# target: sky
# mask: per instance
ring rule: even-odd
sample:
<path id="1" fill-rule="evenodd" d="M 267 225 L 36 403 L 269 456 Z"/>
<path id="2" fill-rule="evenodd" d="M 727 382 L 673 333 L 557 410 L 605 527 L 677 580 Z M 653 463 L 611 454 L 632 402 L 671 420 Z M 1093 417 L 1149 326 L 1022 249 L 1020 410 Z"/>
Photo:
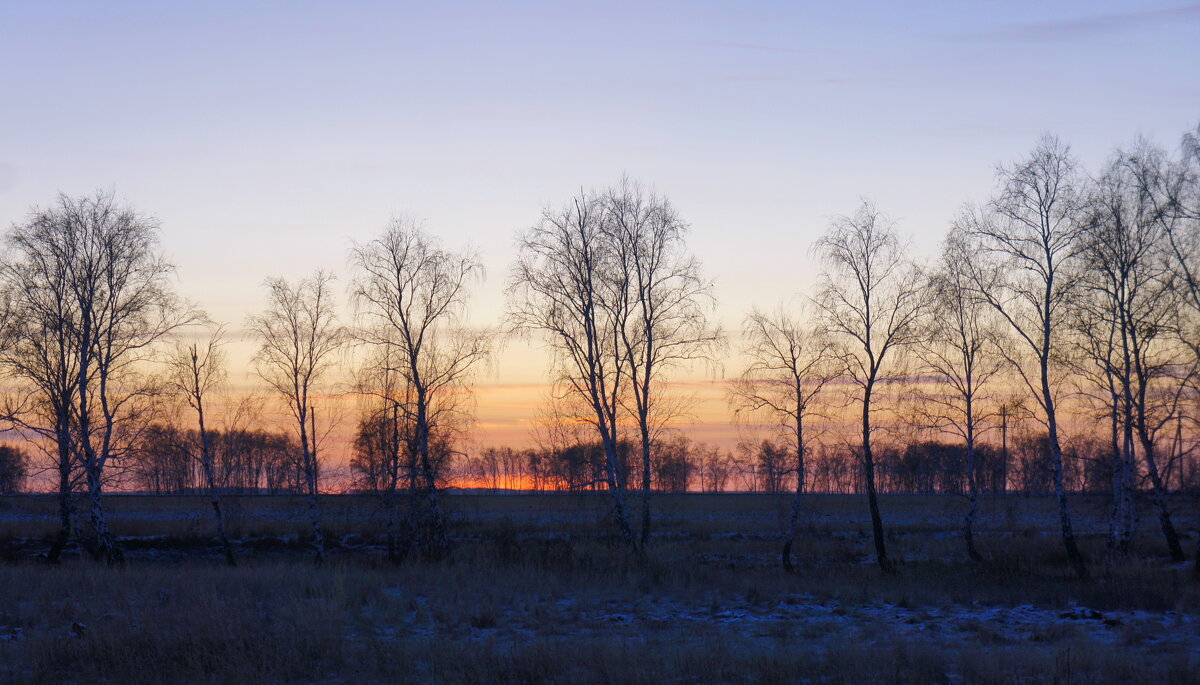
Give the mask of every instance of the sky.
<path id="1" fill-rule="evenodd" d="M 863 196 L 896 219 L 918 255 L 932 255 L 960 204 L 988 196 L 997 164 L 1018 159 L 1046 130 L 1067 139 L 1086 168 L 1096 169 L 1115 146 L 1142 135 L 1168 146 L 1200 121 L 1200 5 L 1175 2 L 690 2 L 662 3 L 28 2 L 0 0 L 0 225 L 12 225 L 61 192 L 76 196 L 104 188 L 161 221 L 164 250 L 177 267 L 178 290 L 236 332 L 265 302 L 265 277 L 298 278 L 325 267 L 349 282 L 347 250 L 381 231 L 393 215 L 416 217 L 448 246 L 478 249 L 487 271 L 471 302 L 471 320 L 482 327 L 499 324 L 516 234 L 581 188 L 601 188 L 628 174 L 668 196 L 691 226 L 690 246 L 716 284 L 717 320 L 734 331 L 751 306 L 767 308 L 808 293 L 818 271 L 809 249 L 835 215 L 852 212 Z M 506 344 L 479 379 L 477 442 L 522 442 L 547 380 L 545 351 L 536 341 Z M 707 440 L 733 440 L 721 382 L 737 373 L 736 355 L 722 368 L 681 371 L 676 378 L 699 393 L 692 431 Z M 248 383 L 249 342 L 232 347 L 233 378 Z"/>

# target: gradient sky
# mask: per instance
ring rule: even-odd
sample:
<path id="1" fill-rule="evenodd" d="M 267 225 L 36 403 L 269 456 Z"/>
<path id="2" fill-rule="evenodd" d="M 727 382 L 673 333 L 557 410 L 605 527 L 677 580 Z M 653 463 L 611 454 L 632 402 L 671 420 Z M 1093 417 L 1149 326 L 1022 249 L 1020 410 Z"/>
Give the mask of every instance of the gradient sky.
<path id="1" fill-rule="evenodd" d="M 561 203 L 579 188 L 612 184 L 624 171 L 667 194 L 693 226 L 692 247 L 717 282 L 720 321 L 736 327 L 746 310 L 805 291 L 815 278 L 808 248 L 835 214 L 851 212 L 862 195 L 898 219 L 920 253 L 932 253 L 960 203 L 987 195 L 996 163 L 1024 155 L 1042 130 L 1061 134 L 1090 169 L 1138 133 L 1169 145 L 1200 120 L 1200 5 L 1148 2 L 598 3 L 590 8 L 571 3 L 43 2 L 0 0 L 0 223 L 15 223 L 59 192 L 81 195 L 103 187 L 161 219 L 165 249 L 178 267 L 179 291 L 236 328 L 265 302 L 262 281 L 268 275 L 299 277 L 323 266 L 347 277 L 345 254 L 352 241 L 369 239 L 396 213 L 420 218 L 451 247 L 470 244 L 482 252 L 488 274 L 473 303 L 473 321 L 484 326 L 498 322 L 515 233 L 535 222 L 542 205 Z M 545 379 L 545 364 L 536 347 L 510 345 L 483 379 L 479 404 L 484 433 L 499 441 L 519 434 Z M 698 410 L 705 438 L 726 434 L 719 390 Z"/>

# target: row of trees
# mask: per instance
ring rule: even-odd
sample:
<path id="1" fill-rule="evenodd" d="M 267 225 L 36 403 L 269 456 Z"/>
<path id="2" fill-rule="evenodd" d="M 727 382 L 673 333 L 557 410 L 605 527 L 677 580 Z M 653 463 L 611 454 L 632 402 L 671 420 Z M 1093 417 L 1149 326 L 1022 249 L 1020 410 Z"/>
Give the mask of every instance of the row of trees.
<path id="1" fill-rule="evenodd" d="M 651 462 L 652 490 L 662 492 L 749 492 L 782 493 L 795 491 L 797 485 L 794 453 L 785 443 L 769 440 L 740 444 L 736 450 L 724 450 L 677 435 L 656 443 Z M 574 491 L 605 489 L 603 449 L 596 443 L 578 443 L 558 452 L 540 448 L 486 448 L 477 454 L 446 461 L 438 481 L 452 487 L 495 490 Z M 969 490 L 965 448 L 961 444 L 937 440 L 924 440 L 899 446 L 887 443 L 876 452 L 877 489 L 889 493 L 934 493 L 967 495 Z M 1055 473 L 1047 450 L 1047 436 L 1026 431 L 1014 437 L 1009 448 L 1001 449 L 985 443 L 976 446 L 973 475 L 978 493 L 1052 494 Z M 865 477 L 858 460 L 840 444 L 807 443 L 803 492 L 850 493 L 865 492 Z M 1109 493 L 1114 473 L 1109 449 L 1103 440 L 1078 439 L 1064 449 L 1064 477 L 1068 492 Z M 618 479 L 635 483 L 642 481 L 640 465 L 629 457 L 637 451 L 633 444 L 625 440 L 618 445 Z M 1200 489 L 1200 469 L 1184 470 L 1182 460 L 1173 460 L 1166 480 L 1174 489 Z M 365 469 L 355 486 L 368 491 L 380 490 Z M 367 460 L 356 457 L 356 468 Z"/>
<path id="2" fill-rule="evenodd" d="M 227 430 L 206 429 L 203 441 L 198 429 L 183 428 L 173 420 L 148 427 L 123 464 L 122 485 L 135 490 L 157 494 L 206 492 L 211 488 L 223 493 L 254 493 L 277 494 L 306 492 L 306 479 L 298 445 L 290 435 L 284 432 L 238 429 Z M 208 446 L 208 459 L 203 458 L 205 441 Z"/>
<path id="3" fill-rule="evenodd" d="M 597 443 L 577 442 L 560 449 L 489 447 L 475 453 L 456 452 L 446 441 L 436 442 L 432 451 L 437 487 L 475 490 L 578 491 L 606 489 L 604 452 Z M 794 454 L 781 440 L 744 441 L 729 451 L 674 434 L 655 443 L 651 459 L 651 489 L 658 492 L 792 492 L 797 487 Z M 208 432 L 216 490 L 220 493 L 305 494 L 307 487 L 298 443 L 285 432 L 238 429 L 212 429 Z M 116 488 L 159 494 L 194 494 L 208 491 L 199 432 L 170 420 L 151 426 L 110 479 Z M 964 445 L 939 439 L 933 431 L 922 431 L 929 437 L 901 445 L 890 439 L 877 450 L 877 481 L 879 492 L 968 494 Z M 1003 449 L 984 442 L 977 446 L 974 475 L 980 493 L 1044 494 L 1053 492 L 1053 468 L 1048 456 L 1045 433 L 1027 420 Z M 318 469 L 322 492 L 387 493 L 395 452 L 392 424 L 376 415 L 361 422 L 351 452 L 349 479 L 343 470 Z M 860 463 L 842 445 L 816 440 L 808 444 L 803 492 L 850 493 L 866 491 Z M 1069 492 L 1101 493 L 1111 490 L 1113 466 L 1105 439 L 1076 437 L 1064 447 L 1064 478 Z M 1174 444 L 1162 476 L 1169 489 L 1200 489 L 1200 470 L 1195 460 L 1181 460 Z M 20 491 L 30 458 L 18 449 L 0 446 L 0 484 L 6 493 Z M 627 484 L 643 481 L 636 444 L 624 439 L 618 446 L 618 479 Z M 1138 486 L 1150 486 L 1143 473 Z"/>
<path id="4" fill-rule="evenodd" d="M 1019 387 L 1043 427 L 1065 549 L 1078 575 L 1086 577 L 1089 570 L 1076 542 L 1067 497 L 1061 411 L 1068 398 L 1083 398 L 1082 411 L 1106 418 L 1109 428 L 1113 506 L 1110 553 L 1124 554 L 1133 529 L 1133 497 L 1139 468 L 1146 469 L 1170 555 L 1183 559 L 1167 502 L 1161 462 L 1168 436 L 1175 438 L 1194 420 L 1188 411 L 1195 392 L 1194 279 L 1198 211 L 1196 138 L 1186 135 L 1181 153 L 1174 158 L 1144 142 L 1117 151 L 1095 179 L 1083 175 L 1065 144 L 1045 136 L 1028 157 L 998 170 L 998 189 L 988 202 L 963 208 L 935 265 L 925 267 L 911 260 L 890 221 L 866 201 L 854 215 L 837 219 L 815 248 L 826 266 L 807 330 L 786 314 L 750 316 L 746 330 L 754 363 L 742 378 L 743 407 L 771 412 L 795 435 L 797 470 L 804 470 L 803 424 L 832 378 L 848 379 L 856 390 L 849 395 L 861 411 L 861 433 L 854 448 L 862 463 L 879 565 L 890 569 L 878 507 L 873 438 L 878 429 L 876 395 L 881 381 L 905 379 L 912 385 L 916 413 L 934 427 L 963 441 L 970 506 L 962 531 L 969 556 L 978 560 L 971 529 L 978 510 L 978 443 L 1013 407 L 1007 391 Z"/>
<path id="5" fill-rule="evenodd" d="M 455 451 L 443 440 L 432 448 L 436 484 L 440 489 L 552 491 L 606 490 L 604 452 L 597 442 L 577 442 L 560 449 L 489 447 L 473 453 Z M 792 492 L 797 486 L 794 453 L 784 442 L 770 439 L 744 441 L 731 451 L 694 441 L 676 433 L 655 443 L 651 458 L 651 489 L 658 492 Z M 285 432 L 238 429 L 211 429 L 209 435 L 216 490 L 221 493 L 299 494 L 308 488 L 297 442 Z M 111 478 L 115 487 L 157 494 L 207 493 L 207 477 L 199 457 L 202 447 L 198 431 L 171 420 L 151 426 Z M 900 444 L 892 437 L 877 449 L 877 484 L 880 492 L 968 494 L 965 447 L 927 430 L 912 433 L 916 441 Z M 974 476 L 980 493 L 1044 494 L 1053 492 L 1054 471 L 1047 448 L 1047 436 L 1027 419 L 1003 447 L 981 442 L 976 448 Z M 343 470 L 318 469 L 322 492 L 387 493 L 394 457 L 393 424 L 376 414 L 361 421 L 352 447 L 349 479 Z M 852 493 L 866 491 L 860 463 L 842 445 L 817 439 L 808 443 L 803 492 Z M 1064 478 L 1068 492 L 1101 493 L 1111 491 L 1114 466 L 1106 440 L 1076 436 L 1064 448 Z M 1162 476 L 1169 490 L 1200 490 L 1200 463 L 1180 458 L 1179 445 L 1172 443 Z M 17 448 L 0 446 L 0 483 L 8 493 L 20 491 L 30 458 Z M 643 481 L 636 444 L 624 439 L 618 446 L 618 479 L 627 484 Z M 1136 485 L 1149 488 L 1149 478 L 1142 473 Z"/>
<path id="6" fill-rule="evenodd" d="M 486 448 L 477 455 L 465 455 L 451 465 L 449 481 L 463 486 L 490 489 L 516 489 L 542 491 L 574 491 L 607 489 L 607 456 L 601 444 L 581 442 L 567 446 L 559 451 L 540 448 L 517 450 L 510 448 Z M 626 484 L 650 481 L 650 490 L 664 492 L 683 492 L 700 489 L 703 465 L 710 461 L 733 464 L 738 463 L 727 454 L 703 444 L 693 443 L 682 435 L 656 442 L 651 452 L 649 473 L 644 473 L 638 445 L 625 439 L 617 444 L 616 481 Z"/>
<path id="7" fill-rule="evenodd" d="M 749 433 L 769 431 L 738 459 L 679 438 L 673 427 L 688 405 L 667 383 L 679 368 L 718 361 L 730 344 L 712 320 L 713 285 L 687 247 L 688 226 L 668 200 L 627 179 L 607 189 L 581 192 L 521 234 L 507 286 L 509 332 L 540 335 L 552 351 L 555 394 L 539 435 L 543 448 L 522 453 L 500 450 L 469 457 L 455 448 L 469 424 L 471 378 L 489 354 L 490 335 L 466 324 L 467 302 L 482 269 L 476 254 L 447 250 L 411 220 L 396 220 L 377 238 L 350 250 L 352 322 L 340 323 L 333 275 L 322 271 L 300 281 L 267 280 L 268 307 L 246 323 L 258 343 L 252 365 L 285 410 L 287 430 L 275 435 L 227 419 L 224 329 L 172 292 L 155 221 L 103 195 L 60 199 L 10 230 L 0 278 L 4 303 L 0 363 L 14 389 L 3 416 L 51 455 L 60 493 L 61 530 L 50 556 L 55 559 L 70 536 L 76 492 L 85 493 L 95 553 L 112 562 L 121 556 L 104 520 L 103 493 L 117 464 L 130 466 L 148 489 L 202 488 L 211 494 L 216 532 L 225 544 L 220 492 L 235 488 L 302 490 L 319 560 L 324 549 L 320 512 L 321 470 L 338 409 L 325 401 L 348 348 L 356 351 L 352 384 L 360 414 L 352 464 L 364 486 L 386 497 L 390 554 L 443 557 L 448 543 L 438 493 L 454 471 L 485 482 L 608 491 L 619 534 L 638 556 L 651 541 L 651 490 L 730 488 L 730 482 L 795 493 L 781 559 L 786 568 L 807 490 L 849 488 L 866 493 L 878 564 L 891 570 L 877 493 L 895 490 L 963 491 L 970 502 L 963 526 L 964 549 L 977 560 L 973 529 L 981 490 L 1051 486 L 1058 500 L 1063 547 L 1080 577 L 1089 573 L 1073 532 L 1068 492 L 1107 478 L 1112 497 L 1110 559 L 1126 554 L 1133 531 L 1133 495 L 1146 482 L 1171 556 L 1184 558 L 1167 496 L 1194 434 L 1200 299 L 1200 144 L 1189 134 L 1175 155 L 1142 141 L 1121 150 L 1093 177 L 1080 170 L 1065 143 L 1045 136 L 1027 157 L 998 170 L 996 190 L 987 202 L 963 207 L 934 263 L 917 262 L 891 220 L 869 202 L 833 222 L 812 250 L 823 267 L 816 293 L 802 306 L 749 313 L 740 346 L 747 363 L 731 387 L 730 402 Z M 1104 422 L 1104 454 L 1076 439 L 1074 460 L 1064 431 L 1067 415 Z M 880 431 L 911 430 L 908 440 L 886 440 Z M 1010 436 L 1010 426 L 1033 421 L 1037 429 Z M 637 526 L 629 493 L 641 493 Z"/>
<path id="8" fill-rule="evenodd" d="M 869 507 L 877 562 L 891 571 L 877 498 L 880 419 L 908 408 L 927 427 L 961 440 L 969 508 L 962 527 L 966 552 L 979 560 L 972 533 L 978 507 L 982 435 L 1006 427 L 1017 406 L 1028 406 L 1042 429 L 1066 555 L 1080 578 L 1090 574 L 1074 533 L 1069 502 L 1063 407 L 1070 403 L 1108 423 L 1109 463 L 1113 500 L 1108 558 L 1125 554 L 1133 531 L 1133 496 L 1144 469 L 1171 557 L 1184 558 L 1168 503 L 1162 463 L 1170 435 L 1177 448 L 1195 419 L 1196 324 L 1200 301 L 1200 144 L 1191 133 L 1174 156 L 1143 141 L 1118 150 L 1095 177 L 1083 173 L 1065 143 L 1045 135 L 1027 157 L 998 169 L 996 190 L 986 203 L 964 206 L 933 265 L 914 260 L 893 222 L 867 200 L 851 215 L 837 217 L 813 250 L 824 267 L 809 311 L 752 312 L 743 330 L 748 365 L 736 383 L 734 402 L 739 414 L 775 422 L 792 458 L 796 496 L 781 556 L 790 569 L 790 546 L 799 522 L 814 421 L 825 419 L 825 430 L 857 458 Z M 626 426 L 644 449 L 642 493 L 651 490 L 651 456 L 657 433 L 673 414 L 657 382 L 672 364 L 711 358 L 724 344 L 704 316 L 712 291 L 684 247 L 684 226 L 667 202 L 624 181 L 610 190 L 580 194 L 523 236 L 510 283 L 510 315 L 518 329 L 544 332 L 555 352 L 562 400 L 595 429 L 595 439 L 606 456 L 604 477 L 620 532 L 636 553 L 648 542 L 649 502 L 644 496 L 642 534 L 635 538 L 627 513 L 619 447 Z M 901 380 L 909 384 L 911 402 L 885 402 L 880 389 Z M 858 429 L 850 434 L 837 420 L 849 406 L 858 414 Z"/>
<path id="9" fill-rule="evenodd" d="M 60 196 L 52 207 L 34 210 L 28 219 L 7 232 L 7 255 L 0 267 L 0 292 L 4 303 L 0 342 L 0 366 L 14 391 L 5 399 L 4 416 L 10 430 L 21 430 L 52 457 L 59 496 L 60 531 L 48 556 L 55 562 L 71 537 L 77 496 L 85 497 L 91 531 L 88 543 L 96 557 L 116 564 L 122 553 L 107 527 L 103 493 L 114 481 L 114 466 L 149 490 L 202 489 L 210 494 L 216 529 L 230 564 L 236 563 L 224 531 L 220 492 L 235 489 L 304 491 L 319 560 L 323 547 L 318 495 L 322 452 L 332 427 L 331 420 L 317 421 L 316 408 L 325 382 L 346 345 L 356 342 L 370 351 L 355 389 L 381 406 L 397 427 L 396 459 L 384 477 L 395 492 L 404 483 L 422 494 L 407 540 L 417 540 L 425 554 L 436 557 L 445 551 L 445 532 L 438 508 L 434 453 L 462 423 L 461 399 L 471 368 L 487 354 L 483 337 L 451 329 L 465 305 L 468 285 L 479 269 L 476 258 L 445 251 L 415 225 L 398 221 L 377 240 L 354 248 L 356 325 L 347 328 L 337 321 L 333 277 L 323 271 L 295 282 L 274 278 L 267 281 L 269 307 L 246 322 L 258 341 L 253 366 L 289 416 L 292 429 L 278 434 L 251 425 L 262 413 L 214 430 L 213 408 L 227 384 L 223 329 L 170 289 L 171 266 L 162 258 L 158 222 L 101 194 L 79 198 Z M 262 404 L 260 397 L 239 406 Z"/>

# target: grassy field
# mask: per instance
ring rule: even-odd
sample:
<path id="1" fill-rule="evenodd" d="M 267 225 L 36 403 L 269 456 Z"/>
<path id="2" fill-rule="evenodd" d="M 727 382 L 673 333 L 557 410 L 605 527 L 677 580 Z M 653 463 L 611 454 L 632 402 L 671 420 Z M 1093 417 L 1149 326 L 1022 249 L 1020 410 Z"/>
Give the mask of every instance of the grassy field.
<path id="1" fill-rule="evenodd" d="M 663 495 L 655 499 L 657 533 L 645 563 L 634 559 L 610 536 L 604 495 L 447 495 L 454 552 L 444 563 L 387 564 L 382 552 L 383 509 L 369 496 L 330 496 L 321 502 L 332 548 L 325 564 L 313 566 L 300 499 L 227 497 L 240 566 L 222 567 L 203 497 L 112 496 L 111 525 L 127 550 L 128 563 L 115 569 L 94 565 L 77 548 L 56 568 L 38 560 L 54 527 L 54 500 L 32 496 L 0 498 L 0 548 L 8 562 L 0 567 L 0 681 L 19 682 L 810 682 L 1152 683 L 1200 681 L 1200 588 L 1188 566 L 1168 563 L 1153 514 L 1144 504 L 1132 557 L 1103 574 L 1104 500 L 1079 497 L 1074 500 L 1083 545 L 1101 578 L 1083 583 L 1070 577 L 1058 540 L 1055 507 L 1050 497 L 985 498 L 978 544 L 988 563 L 969 565 L 957 534 L 963 500 L 937 496 L 884 496 L 882 503 L 892 556 L 902 561 L 898 574 L 882 575 L 872 563 L 865 502 L 857 496 L 808 496 L 795 576 L 779 571 L 778 540 L 789 499 L 765 495 Z M 1181 498 L 1173 506 L 1189 552 L 1195 547 L 1195 503 Z"/>

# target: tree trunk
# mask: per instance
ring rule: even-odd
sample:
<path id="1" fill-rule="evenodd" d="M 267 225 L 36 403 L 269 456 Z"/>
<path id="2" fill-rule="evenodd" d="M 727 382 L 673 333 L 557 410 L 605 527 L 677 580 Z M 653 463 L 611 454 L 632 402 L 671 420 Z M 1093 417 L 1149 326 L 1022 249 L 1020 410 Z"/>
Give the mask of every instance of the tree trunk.
<path id="1" fill-rule="evenodd" d="M 430 431 L 427 400 L 424 389 L 418 380 L 414 380 L 417 394 L 417 402 L 415 422 L 418 455 L 420 463 L 422 481 L 423 519 L 422 544 L 424 557 L 432 561 L 441 560 L 446 556 L 449 547 L 437 492 L 436 476 L 430 454 Z M 412 360 L 413 379 L 419 379 L 416 362 Z"/>
<path id="2" fill-rule="evenodd" d="M 211 504 L 214 514 L 218 536 L 228 565 L 232 567 L 237 567 L 236 559 L 231 545 L 225 530 L 222 510 L 219 496 L 214 492 L 211 497 Z"/>
<path id="3" fill-rule="evenodd" d="M 58 489 L 59 529 L 54 541 L 47 555 L 47 561 L 52 564 L 58 563 L 62 553 L 71 536 L 74 505 L 71 480 L 72 468 L 69 433 L 69 428 L 65 427 L 60 419 L 57 440 L 59 485 Z"/>
<path id="4" fill-rule="evenodd" d="M 393 563 L 398 563 L 400 559 L 397 547 L 397 534 L 400 497 L 399 491 L 401 464 L 400 443 L 399 403 L 393 403 L 391 410 L 390 436 L 386 425 L 381 428 L 383 442 L 389 452 L 387 464 L 387 486 L 384 504 L 387 512 L 386 533 L 387 557 Z"/>
<path id="5" fill-rule="evenodd" d="M 1007 489 L 1008 467 L 1009 461 L 1008 438 L 1008 427 L 1009 409 L 1008 405 L 1001 406 L 1001 436 L 1002 440 L 1001 455 L 1001 474 L 999 486 L 1002 494 L 1007 494 Z"/>
<path id="6" fill-rule="evenodd" d="M 871 443 L 870 411 L 872 387 L 870 383 L 864 391 L 862 417 L 862 444 L 864 473 L 866 481 L 869 507 L 870 512 L 877 563 L 884 572 L 890 573 L 895 571 L 895 565 L 887 558 L 883 525 L 878 505 L 875 478 L 875 471 Z"/>
<path id="7" fill-rule="evenodd" d="M 1113 559 L 1119 554 L 1121 533 L 1120 524 L 1123 514 L 1122 493 L 1124 478 L 1124 469 L 1123 460 L 1119 452 L 1114 451 L 1111 457 L 1112 473 L 1110 477 L 1111 491 L 1110 513 L 1106 560 L 1106 574 L 1111 572 Z"/>
<path id="8" fill-rule="evenodd" d="M 1090 577 L 1085 560 L 1077 545 L 1073 531 L 1065 489 L 1062 454 L 1057 431 L 1057 425 L 1052 402 L 1047 385 L 1044 390 L 1047 401 L 1050 446 L 1053 469 L 1055 494 L 1059 509 L 1062 538 L 1069 562 L 1081 580 L 1086 580 Z"/>
<path id="9" fill-rule="evenodd" d="M 111 566 L 119 564 L 123 561 L 123 555 L 115 540 L 108 529 L 102 503 L 102 486 L 99 469 L 91 465 L 86 471 L 89 492 L 90 520 L 94 535 L 94 544 L 93 555 L 98 561 L 102 561 Z"/>
<path id="10" fill-rule="evenodd" d="M 791 509 L 791 513 L 781 553 L 783 569 L 788 573 L 795 573 L 791 557 L 791 551 L 800 520 L 801 502 L 805 484 L 805 458 L 803 426 L 804 409 L 799 386 L 797 384 L 796 429 L 796 471 L 797 475 L 796 486 Z"/>
<path id="11" fill-rule="evenodd" d="M 651 462 L 651 447 L 647 417 L 643 416 L 640 419 L 640 427 L 642 442 L 642 464 L 643 468 L 642 479 L 642 522 L 640 544 L 644 548 L 648 545 L 651 532 L 651 487 L 652 483 Z"/>
<path id="12" fill-rule="evenodd" d="M 311 437 L 305 429 L 303 418 L 301 422 L 301 438 L 307 494 L 307 512 L 314 535 L 315 553 L 315 561 L 318 565 L 323 562 L 325 546 L 318 503 L 318 472 L 316 446 L 315 413 L 310 408 L 309 413 L 312 429 Z"/>
<path id="13" fill-rule="evenodd" d="M 616 446 L 611 440 L 605 440 L 604 448 L 606 455 L 605 463 L 611 494 L 614 514 L 616 518 L 619 531 L 624 541 L 635 554 L 640 556 L 642 552 L 635 535 L 630 524 L 626 508 L 625 495 L 625 490 L 618 479 L 619 463 Z"/>
<path id="14" fill-rule="evenodd" d="M 72 530 L 73 502 L 72 494 L 69 489 L 58 494 L 59 514 L 59 529 L 47 554 L 47 563 L 56 564 L 60 561 L 62 553 L 70 539 Z"/>
<path id="15" fill-rule="evenodd" d="M 795 573 L 791 557 L 791 551 L 798 527 L 800 518 L 803 487 L 803 480 L 799 477 L 793 498 L 788 525 L 781 554 L 783 569 L 788 573 Z"/>
<path id="16" fill-rule="evenodd" d="M 984 560 L 974 545 L 973 532 L 973 526 L 978 514 L 978 495 L 975 468 L 976 455 L 973 419 L 968 415 L 966 455 L 966 463 L 969 503 L 968 512 L 964 521 L 963 536 L 969 558 L 975 563 Z M 968 404 L 968 414 L 972 411 Z"/>
<path id="17" fill-rule="evenodd" d="M 1136 507 L 1134 477 L 1136 468 L 1134 444 L 1132 434 L 1127 432 L 1125 436 L 1121 467 L 1122 483 L 1121 491 L 1123 499 L 1123 517 L 1121 521 L 1120 539 L 1118 549 L 1122 556 L 1127 556 L 1135 530 L 1136 514 Z"/>
<path id="18" fill-rule="evenodd" d="M 1166 487 L 1159 471 L 1153 442 L 1143 425 L 1139 430 L 1139 435 L 1142 445 L 1146 464 L 1153 488 L 1153 494 L 1161 529 L 1167 544 L 1172 560 L 1180 562 L 1186 559 L 1176 530 L 1172 521 L 1166 495 Z"/>
<path id="19" fill-rule="evenodd" d="M 319 511 L 316 480 L 311 473 L 306 475 L 308 492 L 307 503 L 307 512 L 314 537 L 315 553 L 315 562 L 319 564 L 323 561 L 325 546 Z"/>
<path id="20" fill-rule="evenodd" d="M 1198 532 L 1197 537 L 1197 541 L 1195 562 L 1193 566 L 1194 577 L 1198 580 L 1200 580 L 1200 532 Z"/>
<path id="21" fill-rule="evenodd" d="M 1106 574 L 1110 573 L 1114 558 L 1118 555 L 1124 556 L 1121 546 L 1122 528 L 1125 517 L 1125 507 L 1126 501 L 1124 496 L 1125 478 L 1125 455 L 1122 449 L 1118 399 L 1110 384 L 1110 436 L 1111 460 L 1111 501 L 1106 560 Z M 1109 379 L 1111 383 L 1111 373 Z"/>
<path id="22" fill-rule="evenodd" d="M 444 559 L 448 552 L 449 546 L 437 491 L 435 486 L 428 484 L 424 498 L 428 518 L 427 533 L 429 538 L 426 544 L 427 550 L 427 558 L 434 561 Z"/>
<path id="23" fill-rule="evenodd" d="M 1107 544 L 1108 552 L 1110 557 L 1116 554 L 1120 535 L 1119 530 L 1122 513 L 1123 458 L 1119 445 L 1119 435 L 1117 413 L 1115 403 L 1110 412 L 1110 485 L 1109 528 Z"/>
<path id="24" fill-rule="evenodd" d="M 436 561 L 444 558 L 448 551 L 448 541 L 437 491 L 435 475 L 427 449 L 422 456 L 422 469 L 424 473 L 424 493 L 423 497 L 426 521 L 424 536 L 425 555 L 428 559 Z"/>
<path id="25" fill-rule="evenodd" d="M 210 501 L 214 514 L 217 535 L 228 565 L 232 567 L 236 566 L 236 559 L 225 529 L 223 513 L 218 492 L 209 439 L 206 429 L 204 415 L 202 398 L 197 397 L 198 424 L 201 443 L 201 457 L 208 489 L 210 494 Z"/>
<path id="26" fill-rule="evenodd" d="M 389 560 L 394 563 L 398 562 L 400 559 L 398 554 L 396 534 L 397 530 L 398 506 L 398 500 L 399 494 L 394 485 L 391 490 L 386 494 L 386 502 L 385 504 L 387 512 L 386 531 L 386 540 L 387 556 Z"/>
<path id="27" fill-rule="evenodd" d="M 387 490 L 384 494 L 387 514 L 386 533 L 387 557 L 393 563 L 398 563 L 403 559 L 399 553 L 397 535 L 399 524 L 400 492 L 400 458 L 398 442 L 393 448 L 392 458 L 389 467 Z M 398 440 L 398 432 L 394 432 L 394 436 Z"/>

